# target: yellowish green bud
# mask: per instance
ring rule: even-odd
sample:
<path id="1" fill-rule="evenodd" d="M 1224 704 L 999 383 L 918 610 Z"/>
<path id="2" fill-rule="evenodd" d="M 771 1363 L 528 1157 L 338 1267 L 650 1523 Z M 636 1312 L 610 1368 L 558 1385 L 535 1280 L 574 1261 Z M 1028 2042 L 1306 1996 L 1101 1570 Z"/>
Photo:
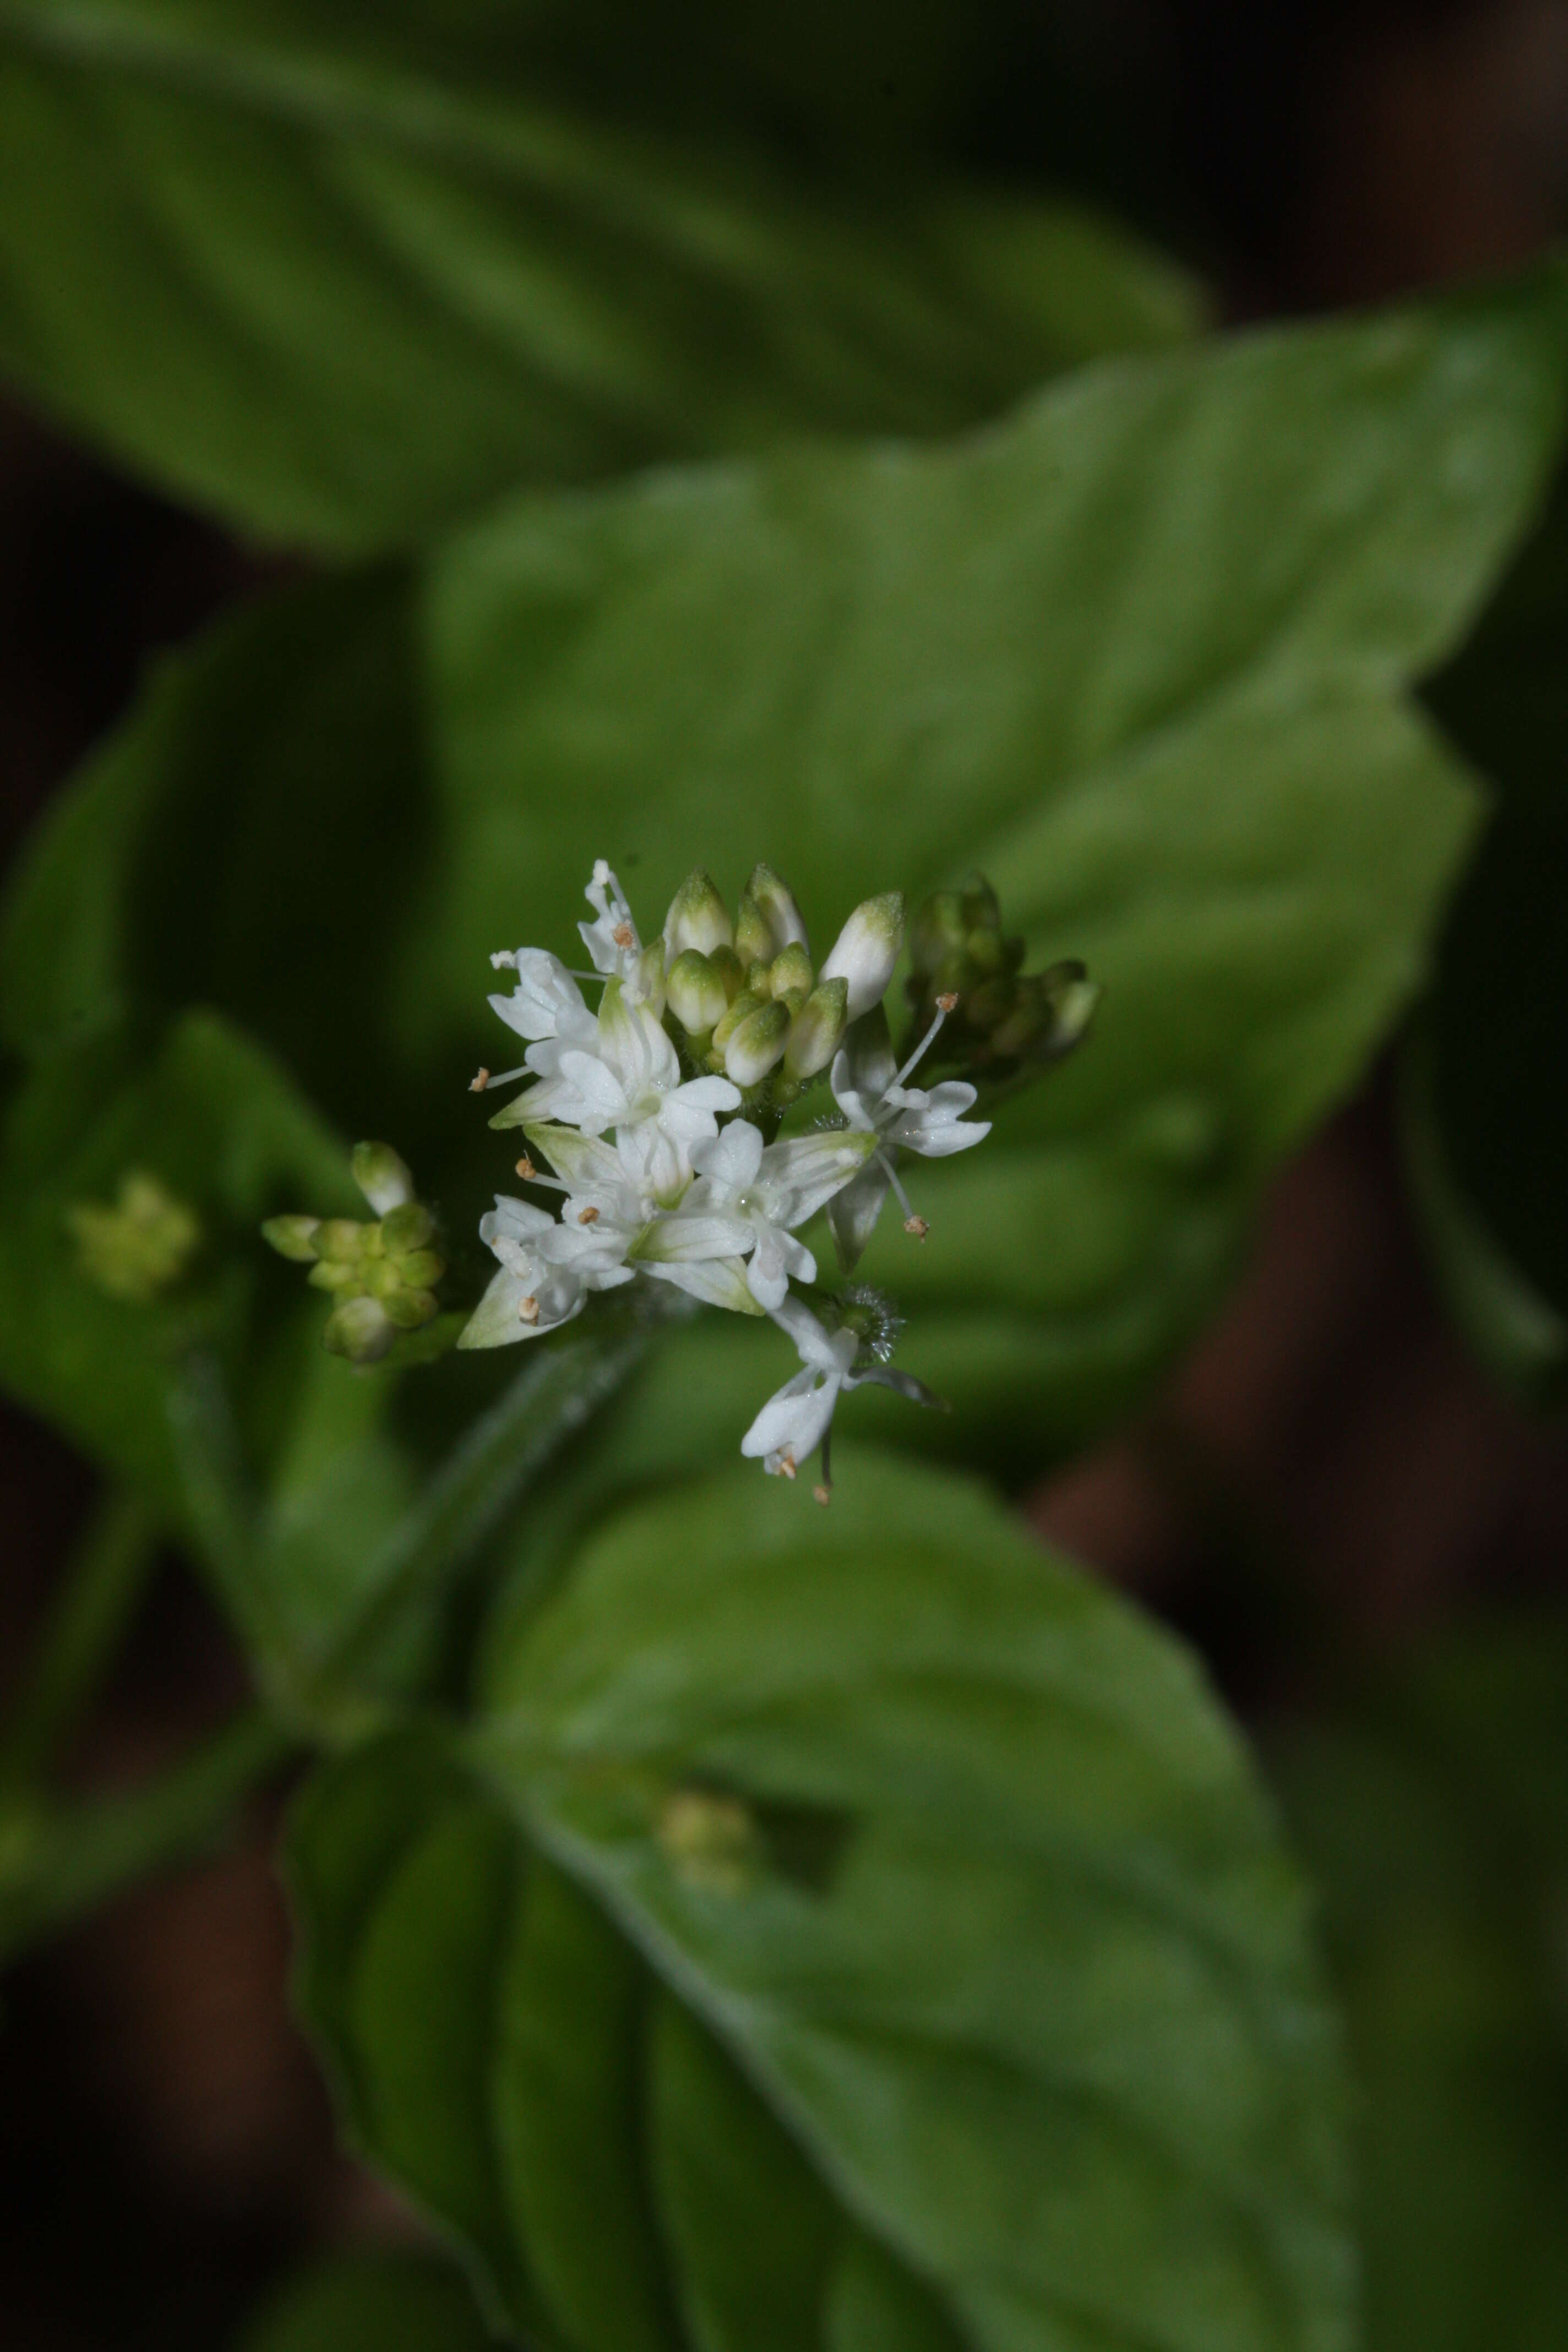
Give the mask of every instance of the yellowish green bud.
<path id="1" fill-rule="evenodd" d="M 438 1311 L 438 1302 L 431 1291 L 426 1288 L 402 1289 L 384 1302 L 384 1311 L 389 1321 L 399 1330 L 411 1330 L 422 1328 L 435 1318 Z"/>
<path id="2" fill-rule="evenodd" d="M 783 1056 L 791 1024 L 790 1009 L 783 1003 L 770 1002 L 747 1014 L 732 1032 L 724 1047 L 724 1072 L 733 1084 L 743 1088 L 756 1085 Z"/>
<path id="3" fill-rule="evenodd" d="M 412 1174 L 397 1152 L 385 1142 L 361 1142 L 354 1147 L 351 1165 L 355 1182 L 379 1217 L 413 1200 L 416 1192 Z"/>
<path id="4" fill-rule="evenodd" d="M 690 1035 L 707 1035 L 724 1016 L 730 1004 L 722 976 L 707 953 L 688 947 L 677 956 L 667 975 L 667 1000 L 670 1010 Z"/>
<path id="5" fill-rule="evenodd" d="M 809 957 L 808 933 L 792 893 L 775 870 L 761 861 L 754 866 L 744 891 L 766 926 L 771 942 L 770 958 L 794 945 L 799 945 Z"/>
<path id="6" fill-rule="evenodd" d="M 769 919 L 748 891 L 742 894 L 738 907 L 734 938 L 735 950 L 744 967 L 770 964 L 777 950 Z"/>
<path id="7" fill-rule="evenodd" d="M 764 993 L 745 989 L 735 996 L 713 1029 L 712 1045 L 721 1054 L 742 1024 L 754 1013 L 766 1005 L 770 1001 Z"/>
<path id="8" fill-rule="evenodd" d="M 768 992 L 776 1000 L 798 993 L 802 1004 L 813 987 L 815 976 L 807 950 L 799 942 L 795 942 L 780 952 L 770 966 L 767 977 Z"/>
<path id="9" fill-rule="evenodd" d="M 848 985 L 848 1019 L 854 1021 L 881 1000 L 891 978 L 903 941 L 903 902 L 901 893 L 890 892 L 863 901 L 850 916 L 821 968 L 820 979 L 844 978 Z"/>
<path id="10" fill-rule="evenodd" d="M 961 893 L 953 890 L 935 891 L 921 903 L 911 920 L 910 940 L 911 960 L 916 972 L 927 977 L 937 973 L 946 957 L 963 949 L 967 929 Z"/>
<path id="11" fill-rule="evenodd" d="M 382 1220 L 381 1232 L 384 1246 L 389 1255 L 401 1259 L 410 1252 L 422 1250 L 427 1245 L 435 1232 L 435 1223 L 430 1212 L 416 1200 L 394 1210 Z"/>
<path id="12" fill-rule="evenodd" d="M 356 1291 L 361 1286 L 361 1266 L 357 1261 L 331 1261 L 323 1260 L 311 1266 L 307 1277 L 310 1286 L 332 1293 L 345 1293 Z"/>
<path id="13" fill-rule="evenodd" d="M 314 1237 L 319 1228 L 321 1220 L 308 1215 L 282 1215 L 265 1222 L 261 1228 L 263 1237 L 274 1250 L 286 1258 L 298 1263 L 312 1263 L 317 1255 Z"/>
<path id="14" fill-rule="evenodd" d="M 80 1202 L 67 1210 L 67 1221 L 77 1243 L 80 1271 L 108 1295 L 132 1304 L 150 1304 L 184 1276 L 201 1244 L 201 1227 L 194 1213 L 154 1177 L 139 1170 L 124 1174 L 113 1206 Z"/>
<path id="15" fill-rule="evenodd" d="M 847 1026 L 847 982 L 840 978 L 819 982 L 794 1020 L 788 1036 L 784 1058 L 785 1075 L 800 1082 L 816 1075 L 831 1062 Z"/>
<path id="16" fill-rule="evenodd" d="M 357 1264 L 363 1256 L 366 1227 L 359 1222 L 341 1218 L 323 1221 L 319 1224 L 315 1236 L 316 1255 L 321 1260 L 348 1265 Z"/>
<path id="17" fill-rule="evenodd" d="M 720 947 L 710 952 L 708 960 L 722 982 L 727 1002 L 732 1003 L 745 984 L 745 971 L 740 958 L 732 947 Z"/>
<path id="18" fill-rule="evenodd" d="M 323 1331 L 323 1345 L 330 1350 L 361 1365 L 375 1362 L 386 1354 L 396 1338 L 396 1327 L 378 1299 L 361 1296 L 344 1302 L 331 1314 Z"/>
<path id="19" fill-rule="evenodd" d="M 435 1251 L 426 1250 L 406 1255 L 396 1263 L 403 1287 L 411 1290 L 428 1290 L 441 1279 L 446 1270 L 445 1260 Z"/>
<path id="20" fill-rule="evenodd" d="M 677 892 L 667 915 L 663 933 L 666 966 L 671 966 L 689 950 L 705 957 L 718 948 L 732 946 L 734 934 L 731 916 L 713 881 L 704 868 L 695 868 Z"/>

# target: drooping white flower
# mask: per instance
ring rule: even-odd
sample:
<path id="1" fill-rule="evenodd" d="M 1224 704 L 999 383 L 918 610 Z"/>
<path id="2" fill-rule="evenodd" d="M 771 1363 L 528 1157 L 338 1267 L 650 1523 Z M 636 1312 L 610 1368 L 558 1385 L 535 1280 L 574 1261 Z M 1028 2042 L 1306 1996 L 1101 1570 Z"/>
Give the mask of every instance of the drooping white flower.
<path id="1" fill-rule="evenodd" d="M 829 1215 L 843 1264 L 850 1267 L 865 1246 L 889 1189 L 896 1193 L 905 1213 L 906 1231 L 923 1238 L 927 1225 L 911 1208 L 896 1171 L 896 1155 L 901 1149 L 926 1157 L 947 1157 L 979 1143 L 990 1133 L 990 1121 L 972 1121 L 963 1117 L 976 1100 L 976 1088 L 964 1082 L 944 1081 L 928 1091 L 905 1084 L 940 1031 L 944 1015 L 941 1013 L 904 1066 L 895 1069 L 879 1015 L 865 1035 L 836 1056 L 830 1075 L 831 1091 L 852 1132 L 871 1138 L 870 1154 L 861 1173 L 834 1202 Z"/>
<path id="2" fill-rule="evenodd" d="M 814 1282 L 817 1269 L 812 1252 L 795 1238 L 793 1230 L 804 1224 L 857 1174 L 875 1143 L 872 1138 L 837 1132 L 806 1136 L 764 1147 L 760 1130 L 748 1121 L 736 1120 L 712 1139 L 693 1146 L 691 1157 L 696 1178 L 670 1227 L 718 1217 L 739 1233 L 730 1247 L 748 1256 L 747 1283 L 753 1298 L 765 1309 L 779 1309 L 785 1298 L 790 1278 Z"/>
<path id="3" fill-rule="evenodd" d="M 616 877 L 605 859 L 596 859 L 591 881 L 584 893 L 596 915 L 594 923 L 580 922 L 578 928 L 595 970 L 609 978 L 630 979 L 642 955 L 642 943 L 628 904 Z"/>
<path id="4" fill-rule="evenodd" d="M 542 949 L 523 948 L 491 955 L 492 967 L 513 969 L 518 978 L 511 994 L 491 993 L 489 1005 L 510 1028 L 530 1041 L 523 1067 L 542 1077 L 555 1074 L 562 1052 L 573 1048 L 592 1050 L 596 1034 L 596 1020 L 584 1001 L 577 982 L 558 958 Z M 490 1077 L 489 1084 L 502 1083 L 502 1079 Z"/>
<path id="5" fill-rule="evenodd" d="M 860 1342 L 849 1328 L 830 1333 L 801 1301 L 788 1297 L 771 1317 L 795 1342 L 804 1367 L 766 1402 L 741 1442 L 742 1455 L 763 1459 L 767 1473 L 795 1478 L 800 1466 L 820 1444 L 823 1456 L 818 1498 L 826 1501 L 830 1485 L 828 1439 L 834 1412 L 841 1392 L 867 1383 L 886 1386 L 916 1402 L 930 1404 L 937 1402 L 919 1381 L 878 1363 L 858 1371 L 855 1361 Z"/>
<path id="6" fill-rule="evenodd" d="M 612 979 L 605 986 L 591 1048 L 571 1047 L 562 1051 L 558 1070 L 517 1098 L 491 1122 L 499 1127 L 563 1122 L 595 1139 L 614 1131 L 622 1144 L 636 1135 L 637 1177 L 644 1191 L 660 1205 L 674 1205 L 691 1181 L 691 1146 L 717 1133 L 717 1113 L 739 1108 L 740 1092 L 729 1080 L 713 1075 L 682 1082 L 676 1049 L 648 1003 L 628 1003 L 621 982 Z"/>

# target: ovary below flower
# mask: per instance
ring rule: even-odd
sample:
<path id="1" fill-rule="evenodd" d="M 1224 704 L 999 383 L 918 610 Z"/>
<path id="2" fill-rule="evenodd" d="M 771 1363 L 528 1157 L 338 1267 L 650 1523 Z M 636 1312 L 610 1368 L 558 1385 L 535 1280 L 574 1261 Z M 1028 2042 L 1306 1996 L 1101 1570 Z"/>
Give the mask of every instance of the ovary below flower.
<path id="1" fill-rule="evenodd" d="M 859 1343 L 854 1331 L 846 1328 L 831 1334 L 801 1301 L 788 1297 L 772 1318 L 793 1339 L 804 1367 L 767 1401 L 741 1442 L 742 1455 L 763 1459 L 767 1473 L 794 1478 L 799 1467 L 820 1444 L 823 1451 L 821 1498 L 825 1499 L 829 1482 L 828 1436 L 837 1401 L 843 1391 L 867 1383 L 889 1387 L 914 1401 L 929 1404 L 936 1402 L 919 1381 L 877 1363 L 858 1371 L 855 1363 Z"/>

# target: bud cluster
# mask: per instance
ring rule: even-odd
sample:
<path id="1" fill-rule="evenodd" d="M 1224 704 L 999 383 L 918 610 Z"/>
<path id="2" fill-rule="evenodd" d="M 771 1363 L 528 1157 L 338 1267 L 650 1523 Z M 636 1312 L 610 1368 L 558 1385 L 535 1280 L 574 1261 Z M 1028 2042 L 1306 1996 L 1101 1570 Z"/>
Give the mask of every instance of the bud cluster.
<path id="1" fill-rule="evenodd" d="M 978 877 L 961 889 L 939 889 L 921 904 L 911 921 L 910 938 L 911 971 L 905 986 L 916 1033 L 925 1029 L 944 1000 L 954 1000 L 942 1034 L 939 1058 L 986 1076 L 1008 1075 L 1019 1066 L 1059 1060 L 1082 1040 L 1090 1024 L 1101 992 L 1079 961 L 1059 961 L 1040 973 L 1024 973 L 1025 941 L 1004 936 L 999 904 L 992 887 Z"/>
<path id="2" fill-rule="evenodd" d="M 195 1214 L 155 1177 L 143 1171 L 132 1170 L 123 1174 L 113 1206 L 82 1202 L 67 1210 L 67 1221 L 76 1241 L 80 1271 L 108 1295 L 131 1304 L 150 1305 L 184 1278 L 202 1244 L 201 1227 Z"/>
<path id="3" fill-rule="evenodd" d="M 891 976 L 902 940 L 902 900 L 895 892 L 865 902 L 851 917 L 818 973 L 813 967 L 808 934 L 792 892 L 769 865 L 756 865 L 732 916 L 708 873 L 695 869 L 672 900 L 664 927 L 666 1003 L 679 1043 L 694 1066 L 724 1076 L 741 1089 L 749 1114 L 779 1113 L 830 1066 L 850 1022 L 881 997 Z"/>
<path id="4" fill-rule="evenodd" d="M 430 1211 L 416 1198 L 412 1176 L 399 1156 L 386 1144 L 363 1143 L 355 1147 L 351 1166 L 357 1184 L 378 1216 L 374 1222 L 283 1214 L 263 1224 L 263 1236 L 282 1256 L 311 1266 L 308 1280 L 337 1301 L 322 1333 L 325 1347 L 361 1365 L 384 1358 L 400 1333 L 421 1329 L 439 1312 L 435 1291 L 447 1268 L 435 1248 L 436 1224 Z"/>

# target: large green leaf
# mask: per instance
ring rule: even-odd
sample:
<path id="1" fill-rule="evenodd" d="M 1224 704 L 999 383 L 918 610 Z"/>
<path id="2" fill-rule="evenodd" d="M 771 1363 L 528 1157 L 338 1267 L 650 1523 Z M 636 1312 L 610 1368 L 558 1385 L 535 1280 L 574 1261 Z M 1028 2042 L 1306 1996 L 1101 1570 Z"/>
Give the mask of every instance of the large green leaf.
<path id="1" fill-rule="evenodd" d="M 345 552 L 408 541 L 522 480 L 612 470 L 652 456 L 765 441 L 793 428 L 942 430 L 987 413 L 1065 362 L 1183 335 L 1197 307 L 1181 275 L 1116 233 L 1061 206 L 863 182 L 840 161 L 812 173 L 755 140 L 734 89 L 646 127 L 570 97 L 537 11 L 437 11 L 411 0 L 375 11 L 298 8 L 282 0 L 5 0 L 0 25 L 0 356 L 50 409 L 165 484 L 262 533 Z M 613 10 L 585 54 L 626 46 Z"/>
<path id="2" fill-rule="evenodd" d="M 1300 1728 L 1276 1759 L 1287 1811 L 1324 1891 L 1327 1928 L 1361 2080 L 1359 2119 L 1370 2352 L 1546 2352 L 1561 2341 L 1568 2294 L 1568 2028 L 1563 1933 L 1568 1875 L 1568 1633 L 1560 1616 L 1504 1629 L 1477 1626 L 1448 1637 L 1327 1722 Z"/>
<path id="3" fill-rule="evenodd" d="M 163 673 L 137 723 L 102 756 L 34 851 L 0 930 L 0 982 L 12 1045 L 27 1054 L 129 1003 L 216 1000 L 285 1054 L 345 1125 L 395 1136 L 464 1229 L 510 1166 L 461 1085 L 500 1041 L 483 1006 L 489 949 L 531 939 L 567 949 L 592 856 L 613 856 L 649 925 L 695 857 L 733 888 L 759 853 L 787 871 L 821 939 L 858 895 L 895 883 L 912 892 L 979 861 L 1038 954 L 1084 953 L 1109 991 L 1090 1047 L 1003 1113 L 985 1150 L 918 1176 L 932 1238 L 918 1250 L 889 1219 L 867 1265 L 915 1311 L 909 1361 L 957 1402 L 950 1441 L 1018 1461 L 1085 1437 L 1127 1404 L 1210 1307 L 1238 1255 L 1261 1182 L 1358 1075 L 1423 974 L 1428 936 L 1475 824 L 1468 783 L 1403 690 L 1455 643 L 1530 516 L 1560 422 L 1562 289 L 1552 276 L 1510 293 L 1381 320 L 1277 332 L 1082 375 L 981 438 L 938 451 L 813 456 L 654 478 L 612 493 L 522 501 L 444 550 L 412 583 L 397 573 L 305 591 L 231 623 L 204 656 Z M 704 1394 L 760 1342 L 721 1329 L 681 1343 Z M 274 946 L 279 904 L 302 909 L 285 957 Z"/>
<path id="4" fill-rule="evenodd" d="M 404 1734 L 326 1769 L 298 1809 L 289 1851 L 306 1934 L 302 1992 L 364 2148 L 425 2200 L 525 2326 L 531 2308 L 576 2352 L 896 2349 L 900 2352 L 1236 2352 L 1346 2343 L 1352 2273 L 1341 2215 L 1338 2054 L 1307 1952 L 1301 1896 L 1237 1741 L 1177 1648 L 1102 1590 L 1039 1553 L 982 1492 L 942 1474 L 855 1453 L 829 1514 L 748 1468 L 633 1509 L 589 1542 L 562 1598 L 496 1653 L 467 1771 L 436 1733 Z"/>

